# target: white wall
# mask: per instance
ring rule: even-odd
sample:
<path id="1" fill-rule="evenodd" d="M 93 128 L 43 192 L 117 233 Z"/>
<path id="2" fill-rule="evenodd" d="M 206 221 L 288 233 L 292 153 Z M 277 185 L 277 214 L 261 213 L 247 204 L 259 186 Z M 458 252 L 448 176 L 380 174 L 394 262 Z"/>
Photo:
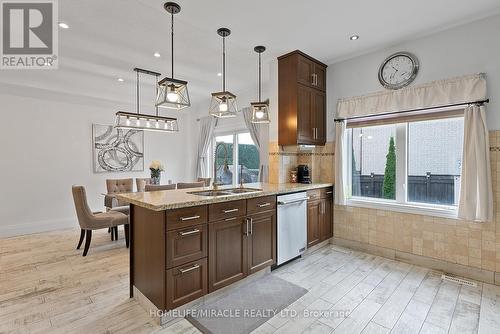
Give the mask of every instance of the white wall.
<path id="1" fill-rule="evenodd" d="M 2 145 L 2 157 L 0 161 L 0 173 L 2 180 L 0 190 L 0 237 L 78 226 L 71 194 L 71 186 L 75 184 L 84 185 L 87 189 L 89 204 L 93 210 L 102 210 L 106 178 L 148 177 L 148 164 L 155 159 L 162 161 L 166 167 L 166 171 L 162 176 L 162 184 L 170 179 L 174 182 L 183 181 L 192 181 L 194 177 L 194 170 L 185 167 L 193 165 L 192 138 L 194 131 L 189 111 L 178 113 L 181 131 L 175 134 L 150 132 L 145 132 L 145 172 L 111 173 L 93 174 L 91 137 L 93 123 L 112 124 L 116 107 L 105 107 L 90 98 L 87 104 L 79 104 L 11 95 L 4 95 L 2 91 L 0 99 L 2 122 L 0 122 L 0 141 Z"/>
<path id="2" fill-rule="evenodd" d="M 330 65 L 327 74 L 328 141 L 334 139 L 333 123 L 332 119 L 336 108 L 336 103 L 339 98 L 362 95 L 383 90 L 377 78 L 378 69 L 382 61 L 391 53 L 404 50 L 414 53 L 420 60 L 420 71 L 414 83 L 418 84 L 441 79 L 482 72 L 487 73 L 488 93 L 491 100 L 487 108 L 488 125 L 490 130 L 500 130 L 500 44 L 497 36 L 500 29 L 500 16 L 494 16 L 485 19 L 436 33 L 432 35 L 403 43 L 380 51 L 368 54 Z M 362 35 L 359 41 L 355 41 L 362 43 Z"/>

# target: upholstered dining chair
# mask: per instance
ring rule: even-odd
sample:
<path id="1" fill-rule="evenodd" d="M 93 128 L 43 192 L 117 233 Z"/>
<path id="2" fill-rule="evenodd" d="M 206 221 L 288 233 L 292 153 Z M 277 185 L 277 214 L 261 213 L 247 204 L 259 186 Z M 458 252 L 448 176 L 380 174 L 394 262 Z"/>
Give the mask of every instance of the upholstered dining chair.
<path id="1" fill-rule="evenodd" d="M 111 210 L 118 211 L 123 213 L 129 216 L 129 204 L 121 201 L 114 196 L 119 193 L 126 193 L 133 192 L 133 178 L 128 178 L 126 179 L 106 179 L 107 194 L 104 199 L 104 204 L 107 210 Z M 112 228 L 107 232 L 111 232 L 111 240 L 118 240 L 118 228 Z"/>
<path id="2" fill-rule="evenodd" d="M 152 179 L 150 178 L 136 178 L 136 184 L 137 192 L 144 192 L 145 190 L 146 185 L 150 185 Z"/>
<path id="3" fill-rule="evenodd" d="M 177 189 L 181 189 L 194 188 L 203 187 L 205 186 L 205 182 L 203 181 L 199 181 L 201 182 L 183 183 L 177 183 Z"/>
<path id="4" fill-rule="evenodd" d="M 91 241 L 92 235 L 92 231 L 94 230 L 106 228 L 116 228 L 120 225 L 124 225 L 125 233 L 126 247 L 129 248 L 129 220 L 127 215 L 121 212 L 112 209 L 106 212 L 92 212 L 88 205 L 85 188 L 82 186 L 72 186 L 72 192 L 77 216 L 81 230 L 80 238 L 78 244 L 77 249 L 80 249 L 82 243 L 85 237 L 85 244 L 83 256 L 87 255 Z"/>
<path id="5" fill-rule="evenodd" d="M 197 181 L 200 182 L 204 182 L 204 186 L 209 187 L 211 184 L 211 179 L 210 177 L 206 178 L 198 177 Z"/>
<path id="6" fill-rule="evenodd" d="M 162 185 L 153 185 L 149 184 L 145 186 L 145 191 L 148 192 L 152 191 L 171 190 L 176 189 L 176 184 Z"/>

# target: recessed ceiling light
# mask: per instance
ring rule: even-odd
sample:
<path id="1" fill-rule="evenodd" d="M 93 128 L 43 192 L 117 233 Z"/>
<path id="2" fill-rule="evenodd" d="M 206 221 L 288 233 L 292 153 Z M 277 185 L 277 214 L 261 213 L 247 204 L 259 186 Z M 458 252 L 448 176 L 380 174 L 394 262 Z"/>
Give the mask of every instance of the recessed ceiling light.
<path id="1" fill-rule="evenodd" d="M 217 76 L 220 76 L 218 77 L 222 76 L 222 74 L 220 71 L 218 74 L 217 72 Z"/>
<path id="2" fill-rule="evenodd" d="M 159 52 L 155 52 L 154 55 L 154 57 L 158 57 L 157 58 L 161 57 L 161 54 Z"/>
<path id="3" fill-rule="evenodd" d="M 359 39 L 359 35 L 351 35 L 349 38 L 351 41 L 358 40 Z"/>
<path id="4" fill-rule="evenodd" d="M 69 25 L 67 23 L 63 22 L 59 22 L 59 24 L 58 24 L 60 28 L 67 29 L 69 28 Z"/>
<path id="5" fill-rule="evenodd" d="M 118 78 L 117 81 L 122 82 L 124 82 L 124 79 L 122 78 Z"/>

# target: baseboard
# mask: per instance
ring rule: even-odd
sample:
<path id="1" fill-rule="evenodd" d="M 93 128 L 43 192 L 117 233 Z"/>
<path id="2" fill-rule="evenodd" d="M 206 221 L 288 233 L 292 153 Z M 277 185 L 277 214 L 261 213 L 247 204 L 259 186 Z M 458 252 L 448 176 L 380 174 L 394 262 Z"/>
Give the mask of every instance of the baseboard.
<path id="1" fill-rule="evenodd" d="M 66 218 L 62 219 L 56 219 L 40 221 L 31 222 L 19 224 L 4 225 L 0 225 L 0 238 L 4 238 L 16 236 L 32 234 L 51 231 L 73 228 L 78 227 L 78 223 L 76 218 Z"/>
<path id="2" fill-rule="evenodd" d="M 350 240 L 334 237 L 331 243 L 341 246 L 361 251 L 399 261 L 428 268 L 457 276 L 463 277 L 491 284 L 500 285 L 500 273 L 488 270 L 481 269 L 441 260 L 391 249 Z"/>

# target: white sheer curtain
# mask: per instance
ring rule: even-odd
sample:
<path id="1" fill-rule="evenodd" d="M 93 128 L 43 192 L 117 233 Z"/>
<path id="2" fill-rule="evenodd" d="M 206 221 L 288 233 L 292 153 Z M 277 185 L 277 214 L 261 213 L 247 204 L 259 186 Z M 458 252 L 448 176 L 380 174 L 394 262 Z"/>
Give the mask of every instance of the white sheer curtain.
<path id="1" fill-rule="evenodd" d="M 260 162 L 259 171 L 259 182 L 268 182 L 269 165 L 268 148 L 268 138 L 269 124 L 257 124 L 251 122 L 252 116 L 252 110 L 250 107 L 242 108 L 242 112 L 246 126 L 248 129 L 251 137 L 257 148 L 259 152 L 259 158 Z"/>
<path id="2" fill-rule="evenodd" d="M 197 177 L 207 177 L 207 155 L 209 146 L 213 136 L 214 130 L 216 123 L 216 118 L 209 116 L 199 119 L 200 126 L 199 131 L 199 140 L 197 154 L 197 165 L 196 169 Z"/>
<path id="3" fill-rule="evenodd" d="M 464 114 L 464 135 L 463 158 L 460 197 L 458 213 L 458 217 L 462 219 L 483 222 L 488 222 L 493 220 L 493 199 L 490 162 L 489 147 L 489 139 L 484 106 L 472 105 L 465 109 Z"/>
<path id="4" fill-rule="evenodd" d="M 346 205 L 346 198 L 347 194 L 346 187 L 346 163 L 345 159 L 346 155 L 346 144 L 345 139 L 346 125 L 346 121 L 339 121 L 335 123 L 335 188 L 335 204 L 340 205 Z"/>

